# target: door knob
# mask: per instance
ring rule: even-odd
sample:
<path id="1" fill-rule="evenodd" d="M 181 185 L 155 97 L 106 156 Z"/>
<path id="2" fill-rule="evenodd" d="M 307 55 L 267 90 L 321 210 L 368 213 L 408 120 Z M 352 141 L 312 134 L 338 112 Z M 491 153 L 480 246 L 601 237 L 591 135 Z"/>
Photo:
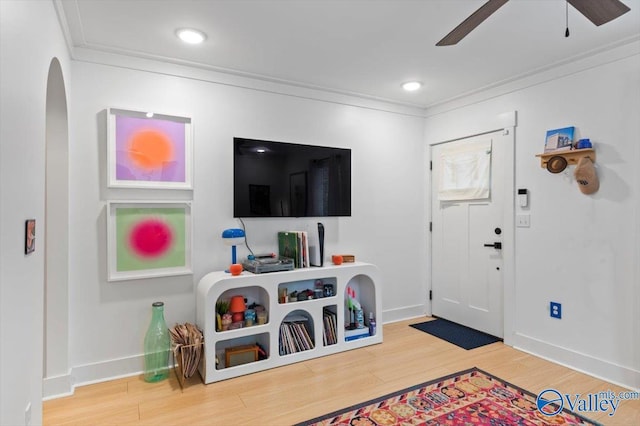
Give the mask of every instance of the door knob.
<path id="1" fill-rule="evenodd" d="M 502 249 L 502 243 L 500 242 L 495 242 L 492 244 L 484 244 L 484 247 L 492 247 L 496 249 Z"/>

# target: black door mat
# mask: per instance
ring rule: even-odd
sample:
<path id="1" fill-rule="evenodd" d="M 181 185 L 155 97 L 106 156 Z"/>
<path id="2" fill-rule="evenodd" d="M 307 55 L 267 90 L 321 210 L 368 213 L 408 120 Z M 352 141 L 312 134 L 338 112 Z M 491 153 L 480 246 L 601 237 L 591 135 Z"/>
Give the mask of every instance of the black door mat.
<path id="1" fill-rule="evenodd" d="M 474 329 L 446 320 L 438 317 L 437 319 L 415 324 L 410 324 L 410 326 L 416 329 L 427 333 L 447 341 L 448 342 L 468 350 L 501 341 L 502 339 Z"/>

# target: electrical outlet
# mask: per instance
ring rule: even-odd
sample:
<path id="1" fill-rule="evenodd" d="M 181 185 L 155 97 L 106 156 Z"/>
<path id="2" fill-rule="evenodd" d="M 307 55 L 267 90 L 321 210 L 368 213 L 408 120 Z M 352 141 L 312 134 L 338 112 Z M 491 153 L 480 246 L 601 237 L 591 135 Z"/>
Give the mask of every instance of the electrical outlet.
<path id="1" fill-rule="evenodd" d="M 550 302 L 550 316 L 553 318 L 561 319 L 562 317 L 562 307 L 561 303 L 555 302 L 551 301 L 553 302 Z"/>
<path id="2" fill-rule="evenodd" d="M 25 412 L 25 426 L 31 426 L 31 403 L 29 402 L 26 407 Z"/>

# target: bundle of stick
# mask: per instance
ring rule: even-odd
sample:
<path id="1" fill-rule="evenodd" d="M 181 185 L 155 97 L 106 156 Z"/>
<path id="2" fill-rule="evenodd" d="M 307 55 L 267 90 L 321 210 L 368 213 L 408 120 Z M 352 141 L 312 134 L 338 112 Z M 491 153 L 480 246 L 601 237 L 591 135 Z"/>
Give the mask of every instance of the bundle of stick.
<path id="1" fill-rule="evenodd" d="M 170 331 L 174 345 L 174 356 L 180 367 L 184 378 L 189 378 L 197 371 L 201 356 L 203 343 L 204 339 L 201 331 L 195 325 L 188 323 L 183 324 L 176 324 Z"/>

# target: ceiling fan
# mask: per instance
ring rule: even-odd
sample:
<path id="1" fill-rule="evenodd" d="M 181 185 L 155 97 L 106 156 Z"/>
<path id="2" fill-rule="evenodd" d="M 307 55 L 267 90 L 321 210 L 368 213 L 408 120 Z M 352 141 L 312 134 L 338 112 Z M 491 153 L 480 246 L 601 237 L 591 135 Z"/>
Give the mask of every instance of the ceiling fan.
<path id="1" fill-rule="evenodd" d="M 631 9 L 618 0 L 565 0 L 597 26 L 599 26 L 617 18 Z M 447 46 L 456 44 L 470 33 L 474 29 L 506 3 L 509 0 L 489 0 L 436 44 L 436 46 Z"/>

